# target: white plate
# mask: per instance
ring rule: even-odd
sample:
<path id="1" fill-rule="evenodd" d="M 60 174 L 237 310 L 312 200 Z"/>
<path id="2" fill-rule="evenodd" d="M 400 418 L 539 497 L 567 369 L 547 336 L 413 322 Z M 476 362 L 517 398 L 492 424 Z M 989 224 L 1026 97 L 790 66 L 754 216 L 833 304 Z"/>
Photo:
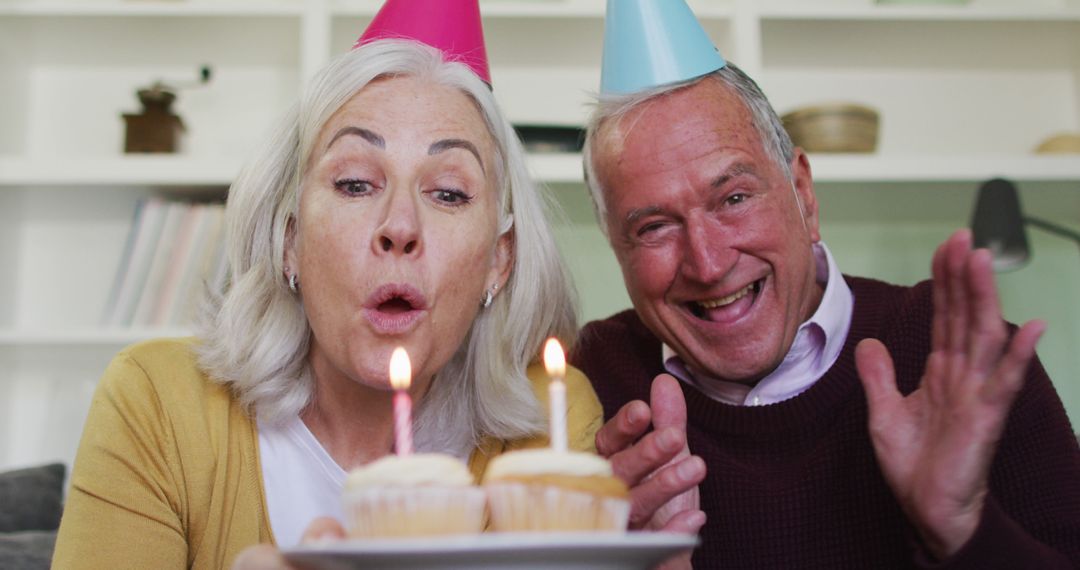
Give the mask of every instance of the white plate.
<path id="1" fill-rule="evenodd" d="M 689 535 L 666 533 L 630 532 L 623 534 L 595 533 L 490 533 L 472 536 L 371 540 L 354 540 L 297 547 L 283 550 L 285 558 L 297 568 L 315 570 L 391 569 L 396 570 L 432 569 L 445 570 L 501 569 L 530 570 L 557 568 L 561 570 L 647 569 L 680 551 L 697 546 L 697 537 Z"/>

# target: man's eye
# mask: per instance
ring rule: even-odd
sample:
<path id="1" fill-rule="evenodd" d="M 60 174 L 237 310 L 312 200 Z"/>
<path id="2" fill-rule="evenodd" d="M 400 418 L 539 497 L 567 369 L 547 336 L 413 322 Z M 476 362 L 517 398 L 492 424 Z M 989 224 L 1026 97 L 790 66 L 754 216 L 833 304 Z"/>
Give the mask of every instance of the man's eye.
<path id="1" fill-rule="evenodd" d="M 663 224 L 659 222 L 652 222 L 639 227 L 636 233 L 640 237 L 645 236 L 649 234 L 657 231 L 663 227 Z"/>
<path id="2" fill-rule="evenodd" d="M 370 193 L 374 188 L 373 184 L 365 180 L 347 179 L 336 181 L 334 184 L 337 189 L 342 192 L 349 195 L 362 195 Z"/>
<path id="3" fill-rule="evenodd" d="M 442 203 L 453 206 L 459 206 L 467 204 L 471 201 L 471 197 L 463 191 L 452 189 L 438 189 L 431 192 L 432 198 Z"/>
<path id="4" fill-rule="evenodd" d="M 736 193 L 726 198 L 725 203 L 728 205 L 732 205 L 739 204 L 743 202 L 747 199 L 747 195 L 743 193 Z"/>

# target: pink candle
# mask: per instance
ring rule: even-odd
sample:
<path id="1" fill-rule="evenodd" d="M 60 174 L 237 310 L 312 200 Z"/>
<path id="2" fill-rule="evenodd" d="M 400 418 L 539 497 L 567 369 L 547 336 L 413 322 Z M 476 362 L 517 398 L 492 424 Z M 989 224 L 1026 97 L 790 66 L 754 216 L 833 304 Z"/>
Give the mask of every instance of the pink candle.
<path id="1" fill-rule="evenodd" d="M 549 388 L 550 420 L 550 434 L 551 446 L 555 451 L 566 452 L 568 448 L 566 418 L 566 388 L 563 380 L 566 366 L 564 353 L 558 341 L 551 337 L 545 344 L 544 357 L 544 364 L 550 379 Z"/>
<path id="2" fill-rule="evenodd" d="M 395 391 L 393 399 L 393 407 L 395 434 L 395 449 L 398 456 L 410 455 L 413 451 L 411 427 L 411 399 L 407 391 L 411 383 L 411 366 L 407 353 L 403 347 L 398 347 L 393 351 L 390 362 L 390 382 Z"/>

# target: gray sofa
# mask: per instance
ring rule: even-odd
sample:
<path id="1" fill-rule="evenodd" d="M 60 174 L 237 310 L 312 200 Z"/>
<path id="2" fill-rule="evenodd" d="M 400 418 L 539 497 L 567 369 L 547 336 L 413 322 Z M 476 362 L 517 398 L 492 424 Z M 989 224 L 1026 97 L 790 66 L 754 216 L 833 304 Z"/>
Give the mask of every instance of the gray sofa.
<path id="1" fill-rule="evenodd" d="M 49 568 L 62 511 L 65 468 L 62 464 L 48 465 L 0 473 L 0 568 L 7 570 L 36 570 Z"/>

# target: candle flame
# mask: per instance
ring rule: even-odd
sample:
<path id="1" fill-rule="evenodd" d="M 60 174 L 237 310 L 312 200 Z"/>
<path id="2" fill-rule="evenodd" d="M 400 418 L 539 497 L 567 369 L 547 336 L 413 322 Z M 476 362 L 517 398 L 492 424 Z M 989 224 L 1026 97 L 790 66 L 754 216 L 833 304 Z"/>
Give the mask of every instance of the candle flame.
<path id="1" fill-rule="evenodd" d="M 393 352 L 390 361 L 390 382 L 392 387 L 397 390 L 403 390 L 408 389 L 411 383 L 411 365 L 407 353 L 403 347 L 396 347 Z"/>
<path id="2" fill-rule="evenodd" d="M 566 364 L 563 350 L 557 339 L 553 338 L 549 338 L 545 344 L 544 353 L 544 362 L 547 373 L 551 378 L 561 380 L 565 374 Z"/>

